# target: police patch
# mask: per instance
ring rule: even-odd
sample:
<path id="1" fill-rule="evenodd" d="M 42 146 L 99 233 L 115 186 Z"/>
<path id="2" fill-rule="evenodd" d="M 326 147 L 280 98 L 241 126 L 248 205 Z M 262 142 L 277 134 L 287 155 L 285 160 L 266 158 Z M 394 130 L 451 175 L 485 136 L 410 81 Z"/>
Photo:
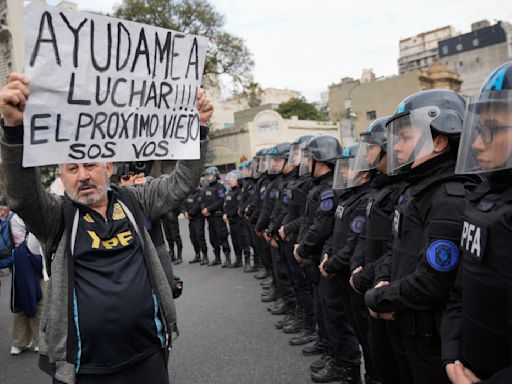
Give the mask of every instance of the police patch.
<path id="1" fill-rule="evenodd" d="M 231 201 L 232 200 L 232 196 L 228 196 L 230 195 L 226 196 L 226 201 Z"/>
<path id="2" fill-rule="evenodd" d="M 454 242 L 446 240 L 437 240 L 430 244 L 426 252 L 427 261 L 432 268 L 440 272 L 447 272 L 452 270 L 456 268 L 460 257 L 459 248 Z"/>
<path id="3" fill-rule="evenodd" d="M 187 199 L 188 204 L 189 203 L 193 203 L 194 202 L 192 198 L 188 198 L 190 199 Z"/>
<path id="4" fill-rule="evenodd" d="M 333 189 L 328 189 L 320 193 L 320 200 L 331 199 L 335 197 L 335 195 Z"/>
<path id="5" fill-rule="evenodd" d="M 286 194 L 283 195 L 283 200 L 284 204 L 288 204 L 289 200 L 288 195 Z"/>
<path id="6" fill-rule="evenodd" d="M 224 198 L 225 194 L 224 190 L 223 189 L 219 189 L 217 192 L 219 197 L 222 198 Z"/>
<path id="7" fill-rule="evenodd" d="M 354 233 L 359 234 L 364 230 L 365 222 L 365 218 L 362 216 L 356 216 L 352 221 L 350 225 L 351 229 Z"/>
<path id="8" fill-rule="evenodd" d="M 240 195 L 237 196 L 237 201 L 241 201 L 242 196 Z"/>
<path id="9" fill-rule="evenodd" d="M 328 211 L 332 210 L 334 206 L 334 202 L 333 199 L 325 199 L 327 200 L 322 200 L 320 204 L 320 209 L 323 211 Z"/>
<path id="10" fill-rule="evenodd" d="M 275 189 L 274 189 L 270 191 L 270 198 L 272 199 L 276 199 L 278 196 L 278 191 Z"/>
<path id="11" fill-rule="evenodd" d="M 212 196 L 212 192 L 210 191 L 206 191 L 205 194 L 207 196 Z"/>

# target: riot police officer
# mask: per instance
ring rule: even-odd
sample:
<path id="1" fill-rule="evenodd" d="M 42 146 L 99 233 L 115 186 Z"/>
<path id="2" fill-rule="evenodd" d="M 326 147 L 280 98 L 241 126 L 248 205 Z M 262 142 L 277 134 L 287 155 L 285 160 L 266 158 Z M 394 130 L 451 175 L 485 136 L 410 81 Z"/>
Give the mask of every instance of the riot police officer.
<path id="1" fill-rule="evenodd" d="M 307 194 L 311 188 L 311 174 L 300 175 L 299 170 L 302 154 L 312 135 L 305 135 L 297 138 L 291 147 L 288 164 L 295 167 L 294 174 L 285 187 L 282 198 L 283 207 L 286 211 L 279 230 L 279 234 L 284 244 L 283 249 L 288 249 L 283 256 L 287 262 L 289 274 L 294 287 L 297 299 L 297 315 L 285 317 L 276 327 L 286 329 L 300 329 L 300 332 L 289 340 L 290 345 L 302 345 L 317 340 L 316 323 L 314 314 L 313 291 L 311 284 L 306 278 L 300 265 L 293 256 L 293 250 L 300 226 L 301 219 L 305 209 Z M 319 344 L 314 345 L 307 347 L 305 354 L 309 355 L 324 351 Z"/>
<path id="2" fill-rule="evenodd" d="M 334 222 L 334 212 L 336 208 L 336 197 L 332 186 L 334 169 L 337 159 L 341 153 L 341 146 L 336 138 L 324 135 L 312 137 L 308 143 L 303 154 L 302 169 L 307 167 L 312 177 L 313 187 L 307 196 L 307 205 L 303 220 L 299 231 L 298 242 L 295 246 L 294 255 L 297 261 L 303 264 L 304 271 L 314 287 L 315 313 L 319 327 L 319 336 L 326 340 L 329 348 L 335 356 L 338 370 L 336 377 L 327 378 L 324 374 L 318 375 L 323 369 L 318 372 L 313 372 L 311 378 L 316 382 L 329 382 L 333 380 L 338 380 L 344 383 L 359 383 L 359 370 L 360 354 L 357 340 L 350 328 L 345 329 L 339 334 L 328 333 L 333 330 L 327 328 L 323 309 L 329 308 L 332 314 L 336 311 L 336 318 L 332 317 L 329 320 L 333 323 L 339 322 L 343 324 L 347 322 L 342 303 L 339 299 L 339 293 L 329 289 L 328 280 L 320 277 L 319 266 L 324 245 L 332 233 Z"/>
<path id="3" fill-rule="evenodd" d="M 230 189 L 226 195 L 223 208 L 224 215 L 223 216 L 224 221 L 229 225 L 236 261 L 228 267 L 232 268 L 242 267 L 242 253 L 247 261 L 250 257 L 249 240 L 249 235 L 241 217 L 238 214 L 241 197 L 241 189 L 238 182 L 243 178 L 239 171 L 231 171 L 226 177 L 226 181 L 229 185 Z M 228 266 L 226 263 L 223 268 Z"/>
<path id="4" fill-rule="evenodd" d="M 256 227 L 262 207 L 262 205 L 267 193 L 267 187 L 271 180 L 269 178 L 267 174 L 268 168 L 268 158 L 267 153 L 271 148 L 265 148 L 257 152 L 257 153 L 253 161 L 254 168 L 260 176 L 255 184 L 255 191 L 252 202 L 246 207 L 245 213 L 249 220 L 252 228 L 255 234 L 257 234 Z M 269 244 L 260 236 L 255 236 L 257 251 L 261 258 L 264 268 L 254 276 L 258 279 L 264 279 L 272 276 L 272 261 Z M 271 294 L 265 295 L 262 298 L 262 302 L 269 302 L 276 301 L 278 297 L 276 290 L 271 290 Z"/>
<path id="5" fill-rule="evenodd" d="M 251 265 L 250 258 L 250 253 L 244 257 L 244 267 L 243 271 L 246 273 L 256 272 L 259 259 L 258 248 L 256 244 L 256 234 L 253 228 L 251 227 L 250 222 L 246 215 L 246 209 L 251 203 L 253 199 L 255 191 L 255 181 L 259 175 L 254 170 L 253 160 L 248 160 L 241 163 L 239 167 L 244 181 L 241 190 L 241 197 L 238 210 L 238 214 L 243 220 L 243 224 L 246 228 L 249 238 L 251 248 L 252 246 L 254 257 L 254 265 Z"/>
<path id="6" fill-rule="evenodd" d="M 189 220 L 189 233 L 191 242 L 192 242 L 195 253 L 195 258 L 189 261 L 190 264 L 199 262 L 203 265 L 208 263 L 207 250 L 204 227 L 205 227 L 205 219 L 201 212 L 202 192 L 200 183 L 196 189 L 184 202 L 184 215 L 187 220 Z"/>
<path id="7" fill-rule="evenodd" d="M 222 218 L 223 214 L 222 210 L 225 194 L 225 188 L 223 184 L 219 182 L 219 172 L 217 167 L 208 167 L 205 172 L 205 177 L 208 183 L 203 192 L 201 210 L 202 215 L 207 218 L 210 242 L 214 250 L 215 259 L 207 265 L 212 266 L 221 264 L 220 249 L 222 247 L 225 257 L 225 264 L 230 264 L 230 248 L 228 240 L 229 233 L 226 224 Z"/>
<path id="8" fill-rule="evenodd" d="M 387 176 L 387 138 L 385 125 L 389 119 L 389 115 L 375 120 L 370 125 L 367 132 L 360 134 L 358 158 L 355 162 L 360 169 L 373 169 L 378 172 L 373 179 L 371 183 L 375 191 L 370 194 L 365 214 L 365 230 L 360 239 L 362 243 L 359 249 L 364 251 L 361 259 L 354 266 L 350 280 L 351 287 L 358 293 L 363 294 L 374 285 L 375 271 L 383 257 L 389 250 L 389 240 L 392 235 L 392 220 L 395 206 L 404 187 L 404 183 L 400 181 L 400 175 Z M 399 344 L 394 347 L 391 342 L 399 339 L 390 337 L 390 333 L 396 334 L 400 331 L 394 328 L 395 323 L 379 319 L 369 318 L 369 335 L 368 340 L 370 352 L 377 377 L 384 384 L 395 384 L 412 382 L 412 377 L 401 378 L 395 354 L 400 354 L 402 349 Z"/>
<path id="9" fill-rule="evenodd" d="M 295 296 L 288 277 L 285 265 L 281 259 L 281 255 L 273 236 L 277 234 L 277 228 L 272 234 L 269 230 L 273 214 L 280 214 L 279 209 L 276 209 L 276 204 L 279 200 L 279 188 L 283 179 L 283 173 L 289 154 L 290 142 L 284 142 L 272 148 L 267 154 L 267 160 L 268 164 L 267 177 L 270 181 L 266 187 L 266 193 L 262 203 L 262 208 L 255 227 L 256 233 L 270 245 L 272 239 L 274 244 L 270 248 L 270 252 L 272 265 L 273 289 L 282 301 L 275 306 L 270 308 L 272 314 L 277 315 L 288 314 L 292 312 L 295 306 Z"/>
<path id="10" fill-rule="evenodd" d="M 460 256 L 458 244 L 462 227 L 461 217 L 465 203 L 466 189 L 474 186 L 474 178 L 454 175 L 456 155 L 465 106 L 465 100 L 455 92 L 435 89 L 418 92 L 402 101 L 388 123 L 388 173 L 393 174 L 403 169 L 409 169 L 404 176 L 408 186 L 400 197 L 394 213 L 392 259 L 390 276 L 365 293 L 365 301 L 375 317 L 399 322 L 402 342 L 405 349 L 407 361 L 402 366 L 408 363 L 415 383 L 444 383 L 449 381 L 440 365 L 441 351 L 439 328 L 441 314 L 453 282 Z"/>
<path id="11" fill-rule="evenodd" d="M 470 196 L 464 211 L 460 243 L 463 255 L 455 286 L 452 292 L 444 315 L 442 328 L 443 348 L 442 358 L 447 373 L 453 384 L 476 383 L 512 383 L 512 366 L 511 322 L 512 304 L 511 297 L 512 263 L 507 245 L 512 234 L 512 93 L 512 60 L 495 69 L 484 83 L 477 97 L 469 101 L 467 110 L 456 169 L 457 173 L 482 173 L 486 179 Z"/>

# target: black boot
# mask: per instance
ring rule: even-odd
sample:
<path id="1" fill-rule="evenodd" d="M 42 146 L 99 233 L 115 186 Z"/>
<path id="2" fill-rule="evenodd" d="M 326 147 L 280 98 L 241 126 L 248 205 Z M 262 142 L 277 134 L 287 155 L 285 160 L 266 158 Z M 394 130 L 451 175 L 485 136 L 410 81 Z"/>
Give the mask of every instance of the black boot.
<path id="1" fill-rule="evenodd" d="M 243 271 L 245 273 L 250 273 L 257 272 L 257 268 L 256 268 L 250 264 L 250 252 L 245 252 L 244 255 L 244 261 L 245 263 Z"/>
<path id="2" fill-rule="evenodd" d="M 221 264 L 220 251 L 220 249 L 215 249 L 214 252 L 215 256 L 214 260 L 213 260 L 207 265 L 209 266 L 213 266 Z"/>
<path id="3" fill-rule="evenodd" d="M 299 304 L 295 304 L 294 315 L 295 320 L 291 322 L 284 327 L 283 328 L 283 332 L 286 334 L 293 334 L 301 332 L 304 328 L 304 318 L 302 309 Z"/>
<path id="4" fill-rule="evenodd" d="M 321 357 L 314 361 L 310 364 L 310 370 L 314 373 L 320 372 L 321 370 L 325 368 L 328 362 L 328 361 L 333 358 L 328 354 L 325 351 L 321 356 Z"/>
<path id="5" fill-rule="evenodd" d="M 254 276 L 256 279 L 261 280 L 266 279 L 269 275 L 266 269 L 267 268 L 263 268 L 259 270 Z"/>
<path id="6" fill-rule="evenodd" d="M 275 325 L 277 329 L 282 329 L 286 326 L 288 325 L 295 320 L 294 315 L 292 314 L 288 314 L 282 319 L 277 321 Z"/>
<path id="7" fill-rule="evenodd" d="M 361 378 L 360 367 L 359 365 L 351 365 L 343 364 L 343 371 L 344 377 L 340 384 L 362 384 Z M 367 381 L 366 384 L 372 383 Z"/>
<path id="8" fill-rule="evenodd" d="M 201 258 L 200 265 L 208 265 L 208 259 L 207 252 L 202 252 L 201 254 Z"/>
<path id="9" fill-rule="evenodd" d="M 226 268 L 231 266 L 230 252 L 228 251 L 229 252 L 224 252 L 225 258 L 225 262 L 222 264 L 222 268 Z"/>
<path id="10" fill-rule="evenodd" d="M 308 356 L 321 355 L 326 352 L 326 346 L 325 342 L 319 339 L 312 345 L 305 347 L 302 352 L 304 356 Z"/>
<path id="11" fill-rule="evenodd" d="M 241 254 L 237 254 L 236 257 L 236 261 L 228 267 L 231 268 L 237 268 L 242 267 L 242 256 Z"/>
<path id="12" fill-rule="evenodd" d="M 182 257 L 183 247 L 180 247 L 178 243 L 177 252 L 177 258 L 175 262 L 173 263 L 176 265 L 181 264 L 183 262 Z"/>
<path id="13" fill-rule="evenodd" d="M 201 259 L 199 253 L 196 253 L 194 259 L 190 260 L 189 263 L 190 264 L 197 263 L 201 261 Z"/>
<path id="14" fill-rule="evenodd" d="M 318 336 L 315 329 L 313 328 L 304 328 L 301 332 L 293 337 L 289 340 L 289 344 L 293 346 L 303 345 L 309 343 L 318 339 Z"/>
<path id="15" fill-rule="evenodd" d="M 293 306 L 292 306 L 288 303 L 283 303 L 283 305 L 279 306 L 277 306 L 270 311 L 272 315 L 284 315 L 294 313 L 294 311 Z"/>
<path id="16" fill-rule="evenodd" d="M 311 378 L 313 382 L 318 383 L 327 383 L 337 381 L 337 382 L 341 381 L 345 379 L 345 374 L 342 364 L 337 363 L 335 359 L 329 359 L 326 363 L 325 367 L 319 371 L 311 373 Z"/>

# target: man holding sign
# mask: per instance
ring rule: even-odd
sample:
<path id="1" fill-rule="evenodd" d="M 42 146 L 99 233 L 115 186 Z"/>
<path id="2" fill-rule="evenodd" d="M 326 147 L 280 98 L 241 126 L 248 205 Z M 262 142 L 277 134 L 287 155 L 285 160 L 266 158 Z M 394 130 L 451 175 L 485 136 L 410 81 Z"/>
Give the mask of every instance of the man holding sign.
<path id="1" fill-rule="evenodd" d="M 28 229 L 43 243 L 51 277 L 41 321 L 40 346 L 40 367 L 54 378 L 54 383 L 79 384 L 137 384 L 141 383 L 164 384 L 169 383 L 166 357 L 173 330 L 177 333 L 175 308 L 170 287 L 148 231 L 150 222 L 178 206 L 197 186 L 203 169 L 207 130 L 206 125 L 214 109 L 202 90 L 176 101 L 168 100 L 160 106 L 153 104 L 150 111 L 144 105 L 99 111 L 93 102 L 69 106 L 69 92 L 62 92 L 61 84 L 47 82 L 53 59 L 57 58 L 63 63 L 73 45 L 60 44 L 54 31 L 57 27 L 57 20 L 66 20 L 71 24 L 84 17 L 92 30 L 106 23 L 114 23 L 113 19 L 67 11 L 57 14 L 53 9 L 28 7 L 25 16 L 41 20 L 37 35 L 26 34 L 28 51 L 26 67 L 29 74 L 11 74 L 8 85 L 0 91 L 0 112 L 3 117 L 4 136 L 1 140 L 1 153 L 4 166 L 7 195 L 11 206 L 25 222 Z M 141 160 L 141 154 L 130 150 L 139 145 L 142 137 L 145 147 L 168 148 L 166 158 L 185 158 L 190 160 L 178 162 L 175 171 L 141 187 L 117 187 L 109 184 L 113 163 L 96 161 Z M 48 164 L 58 159 L 60 174 L 66 193 L 65 197 L 58 197 L 45 191 L 41 184 L 37 168 L 21 167 Z M 138 114 L 137 126 L 126 138 L 123 133 L 110 141 L 116 145 L 110 145 L 119 156 L 97 155 L 95 143 L 105 155 L 107 135 L 114 133 L 116 115 Z M 87 67 L 77 70 L 72 92 L 88 93 Z M 102 112 L 111 118 L 102 122 L 96 119 L 89 127 L 80 127 L 80 116 L 90 115 L 103 116 Z M 146 27 L 138 25 L 126 25 L 126 30 L 131 33 Z M 185 103 L 190 122 L 183 123 L 179 110 L 185 111 Z M 141 116 L 151 115 L 148 125 L 141 130 Z M 175 128 L 162 126 L 160 118 L 175 122 Z M 152 139 L 160 135 L 167 144 L 161 145 Z M 77 87 L 78 75 L 84 76 L 84 86 Z M 173 90 L 178 88 L 177 81 L 168 81 Z M 141 81 L 135 70 L 131 82 Z M 81 34 L 78 26 L 74 29 L 76 41 Z M 71 145 L 78 145 L 82 155 L 78 155 Z M 85 130 L 91 136 L 82 140 Z M 188 138 L 175 134 L 181 130 Z M 196 62 L 205 62 L 200 54 Z M 150 82 L 163 83 L 162 78 Z M 153 127 L 152 120 L 160 122 Z"/>

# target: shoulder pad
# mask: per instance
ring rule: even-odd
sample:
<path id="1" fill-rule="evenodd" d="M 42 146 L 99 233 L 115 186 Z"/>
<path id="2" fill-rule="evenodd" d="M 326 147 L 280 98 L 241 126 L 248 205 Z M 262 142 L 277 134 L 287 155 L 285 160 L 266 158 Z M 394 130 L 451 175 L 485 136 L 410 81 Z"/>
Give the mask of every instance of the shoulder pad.
<path id="1" fill-rule="evenodd" d="M 331 199 L 335 197 L 335 195 L 334 190 L 329 188 L 325 190 L 320 193 L 320 200 L 322 201 L 327 199 Z"/>

